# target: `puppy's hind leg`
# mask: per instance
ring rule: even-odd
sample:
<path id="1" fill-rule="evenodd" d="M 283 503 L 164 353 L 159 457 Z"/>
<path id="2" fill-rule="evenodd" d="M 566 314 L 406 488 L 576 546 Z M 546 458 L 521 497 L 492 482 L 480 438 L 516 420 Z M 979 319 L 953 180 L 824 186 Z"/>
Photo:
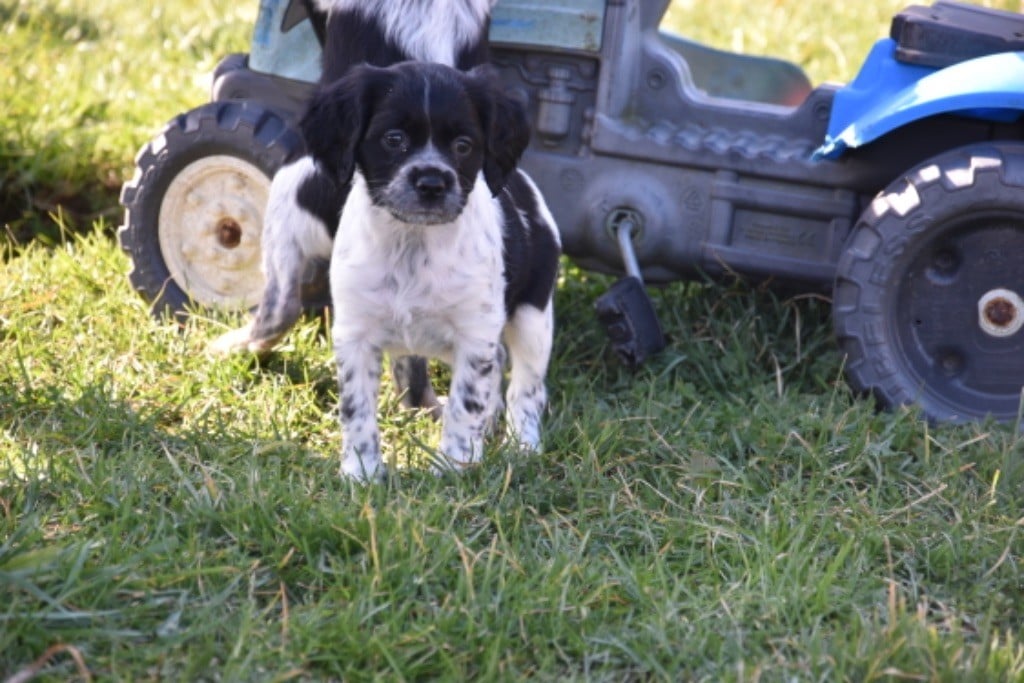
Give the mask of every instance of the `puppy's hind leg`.
<path id="1" fill-rule="evenodd" d="M 261 354 L 269 352 L 294 325 L 302 314 L 302 285 L 305 274 L 316 261 L 329 262 L 332 249 L 331 236 L 323 220 L 300 205 L 298 196 L 302 185 L 315 181 L 319 174 L 307 156 L 290 165 L 283 167 L 275 176 L 271 185 L 262 238 L 263 262 L 265 286 L 254 318 L 244 327 L 224 334 L 212 343 L 212 350 L 221 354 L 245 351 Z M 340 211 L 342 196 L 329 198 L 336 206 L 335 214 Z"/>
<path id="2" fill-rule="evenodd" d="M 504 335 L 510 358 L 510 376 L 506 399 L 506 427 L 511 442 L 532 451 L 539 451 L 541 444 L 541 421 L 547 399 L 545 380 L 552 348 L 553 334 L 553 308 L 550 300 L 543 311 L 526 304 L 520 306 L 506 325 Z"/>
<path id="3" fill-rule="evenodd" d="M 396 390 L 401 399 L 402 406 L 408 409 L 422 409 L 427 411 L 435 420 L 440 418 L 442 406 L 433 388 L 429 375 L 427 360 L 423 357 L 413 356 L 394 357 L 391 362 L 391 369 Z"/>

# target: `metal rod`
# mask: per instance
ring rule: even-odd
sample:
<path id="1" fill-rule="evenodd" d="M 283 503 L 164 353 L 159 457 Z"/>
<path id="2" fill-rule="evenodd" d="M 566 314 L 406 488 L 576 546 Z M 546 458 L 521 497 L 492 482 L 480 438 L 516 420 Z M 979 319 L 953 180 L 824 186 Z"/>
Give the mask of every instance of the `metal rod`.
<path id="1" fill-rule="evenodd" d="M 622 220 L 617 227 L 616 234 L 620 251 L 625 269 L 628 275 L 635 277 L 642 282 L 643 280 L 638 262 L 633 247 L 632 240 L 633 232 L 637 226 L 630 220 Z"/>

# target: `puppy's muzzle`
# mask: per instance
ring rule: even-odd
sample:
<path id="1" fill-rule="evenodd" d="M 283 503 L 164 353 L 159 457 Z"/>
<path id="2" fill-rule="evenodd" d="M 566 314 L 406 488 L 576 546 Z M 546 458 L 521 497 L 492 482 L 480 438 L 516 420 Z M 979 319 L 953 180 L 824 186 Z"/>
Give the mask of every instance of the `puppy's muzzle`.
<path id="1" fill-rule="evenodd" d="M 399 175 L 400 180 L 391 184 L 385 194 L 384 202 L 395 217 L 405 222 L 417 224 L 439 224 L 453 221 L 461 213 L 465 200 L 460 191 L 458 180 L 454 172 L 449 168 L 431 164 L 420 164 L 409 167 Z"/>
<path id="2" fill-rule="evenodd" d="M 436 167 L 420 167 L 412 169 L 409 173 L 409 180 L 420 202 L 426 207 L 443 201 L 446 195 L 453 190 L 456 180 L 455 175 L 450 171 Z"/>

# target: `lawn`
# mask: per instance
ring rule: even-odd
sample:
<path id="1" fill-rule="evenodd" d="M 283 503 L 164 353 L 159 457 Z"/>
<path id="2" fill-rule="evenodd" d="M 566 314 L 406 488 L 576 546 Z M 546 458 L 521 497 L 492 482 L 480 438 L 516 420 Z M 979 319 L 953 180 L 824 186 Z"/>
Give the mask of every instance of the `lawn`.
<path id="1" fill-rule="evenodd" d="M 884 414 L 847 389 L 829 327 L 829 302 L 737 283 L 680 283 L 653 293 L 671 344 L 635 375 L 616 363 L 590 305 L 610 280 L 565 264 L 556 298 L 558 321 L 544 453 L 526 458 L 494 447 L 481 466 L 460 476 L 436 477 L 417 467 L 438 430 L 427 418 L 402 411 L 387 390 L 381 406 L 384 442 L 399 472 L 382 485 L 356 487 L 338 478 L 337 395 L 330 346 L 316 320 L 307 320 L 270 359 L 215 361 L 204 348 L 233 321 L 211 314 L 192 317 L 183 328 L 153 319 L 128 282 L 129 263 L 116 246 L 117 192 L 137 149 L 171 117 L 206 100 L 209 75 L 222 54 L 244 50 L 258 3 L 129 3 L 122 0 L 6 0 L 0 7 L 0 211 L 6 234 L 0 250 L 0 681 L 79 680 L 537 680 L 870 681 L 1024 681 L 1024 444 L 1017 428 L 999 425 L 929 426 L 910 410 Z M 689 35 L 727 48 L 777 55 L 804 65 L 814 80 L 848 80 L 874 39 L 886 33 L 896 1 L 675 1 L 668 21 Z"/>

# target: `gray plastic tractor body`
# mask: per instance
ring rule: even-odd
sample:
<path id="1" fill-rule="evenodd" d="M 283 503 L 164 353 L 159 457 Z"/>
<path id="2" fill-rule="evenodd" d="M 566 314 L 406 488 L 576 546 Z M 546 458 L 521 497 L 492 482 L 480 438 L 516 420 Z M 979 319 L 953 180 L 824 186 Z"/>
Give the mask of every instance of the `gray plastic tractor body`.
<path id="1" fill-rule="evenodd" d="M 832 293 L 837 336 L 853 387 L 874 395 L 886 406 L 917 402 L 930 419 L 959 420 L 991 415 L 1010 420 L 1018 414 L 1024 372 L 1024 256 L 1024 223 L 1024 128 L 1024 17 L 944 0 L 927 7 L 910 7 L 893 19 L 892 36 L 877 42 L 853 84 L 812 86 L 800 68 L 780 60 L 734 54 L 707 47 L 659 30 L 669 0 L 499 0 L 490 29 L 493 62 L 505 85 L 527 101 L 534 136 L 521 164 L 540 186 L 557 221 L 566 254 L 583 268 L 626 275 L 596 306 L 618 354 L 633 366 L 664 345 L 642 283 L 663 283 L 699 276 L 735 275 L 784 283 L 791 289 Z M 213 101 L 243 108 L 184 117 L 163 136 L 187 147 L 192 128 L 218 128 L 234 155 L 245 145 L 239 127 L 260 143 L 253 162 L 266 174 L 282 157 L 288 130 L 319 77 L 320 44 L 300 1 L 262 0 L 250 54 L 225 57 L 214 74 Z M 122 195 L 130 217 L 121 239 L 136 263 L 136 285 L 165 306 L 166 277 L 144 219 L 146 174 L 160 163 L 156 149 L 140 156 L 140 170 Z M 225 232 L 234 244 L 238 230 Z"/>

